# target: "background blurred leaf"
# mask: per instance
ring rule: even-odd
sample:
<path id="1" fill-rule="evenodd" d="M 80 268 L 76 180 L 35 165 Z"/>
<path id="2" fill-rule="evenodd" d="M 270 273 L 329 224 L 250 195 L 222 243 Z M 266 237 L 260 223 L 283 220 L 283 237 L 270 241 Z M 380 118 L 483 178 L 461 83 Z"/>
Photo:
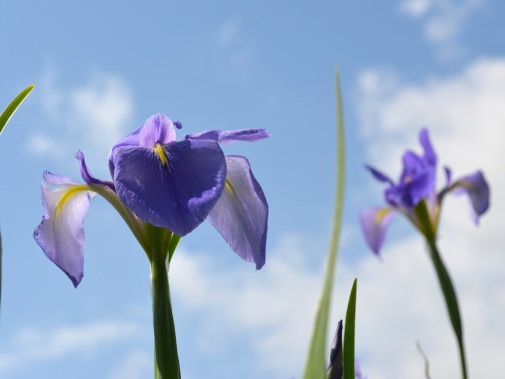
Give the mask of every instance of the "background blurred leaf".
<path id="1" fill-rule="evenodd" d="M 324 282 L 308 353 L 305 366 L 303 379 L 319 379 L 325 377 L 326 370 L 327 332 L 329 312 L 334 275 L 338 254 L 338 249 L 342 218 L 344 199 L 345 159 L 345 152 L 343 114 L 341 96 L 339 74 L 337 69 L 336 76 L 336 96 L 337 118 L 337 175 L 332 235 L 331 237 Z"/>

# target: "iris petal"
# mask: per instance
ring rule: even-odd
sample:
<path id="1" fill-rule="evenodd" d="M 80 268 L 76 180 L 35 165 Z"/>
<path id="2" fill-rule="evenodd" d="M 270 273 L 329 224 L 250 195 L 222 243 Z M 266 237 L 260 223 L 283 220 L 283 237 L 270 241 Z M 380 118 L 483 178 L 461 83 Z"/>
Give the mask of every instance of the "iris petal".
<path id="1" fill-rule="evenodd" d="M 216 141 L 220 143 L 230 143 L 240 141 L 245 141 L 254 142 L 263 139 L 267 138 L 272 134 L 264 129 L 243 129 L 241 130 L 233 130 L 229 131 L 217 130 L 210 130 L 186 136 L 186 139 L 190 138 L 195 139 L 207 139 Z"/>
<path id="2" fill-rule="evenodd" d="M 250 169 L 248 160 L 241 156 L 226 156 L 227 173 L 226 184 L 219 200 L 210 213 L 210 221 L 237 254 L 245 260 L 256 264 L 256 268 L 260 269 L 265 263 L 265 256 L 268 210 L 268 204 L 261 188 Z"/>
<path id="3" fill-rule="evenodd" d="M 370 172 L 373 176 L 373 177 L 379 181 L 389 183 L 390 185 L 394 185 L 393 181 L 386 175 L 380 171 L 368 165 L 365 165 L 365 168 L 370 171 Z"/>
<path id="4" fill-rule="evenodd" d="M 374 253 L 378 255 L 384 241 L 386 230 L 394 215 L 395 211 L 391 208 L 368 208 L 361 211 L 360 216 L 360 223 L 367 243 Z"/>
<path id="5" fill-rule="evenodd" d="M 48 258 L 64 271 L 76 288 L 83 276 L 83 261 L 84 239 L 83 221 L 89 207 L 90 199 L 95 193 L 88 191 L 88 186 L 76 183 L 68 178 L 45 171 L 44 176 L 44 182 L 42 186 L 42 198 L 45 211 L 42 221 L 34 233 L 34 237 Z"/>
<path id="6" fill-rule="evenodd" d="M 109 155 L 109 169 L 112 177 L 114 177 L 115 166 L 112 159 L 113 151 L 117 148 L 127 146 L 147 147 L 150 148 L 158 144 L 164 145 L 176 140 L 175 125 L 165 114 L 156 114 L 147 119 L 142 126 L 137 129 L 120 140 L 113 146 Z"/>
<path id="7" fill-rule="evenodd" d="M 490 190 L 486 180 L 482 172 L 478 171 L 475 173 L 464 177 L 455 182 L 450 188 L 453 189 L 458 193 L 464 193 L 468 195 L 470 199 L 474 213 L 474 219 L 475 223 L 478 223 L 478 219 L 482 214 L 486 212 L 489 207 L 490 197 Z"/>
<path id="8" fill-rule="evenodd" d="M 425 128 L 426 129 L 422 129 L 419 136 L 420 142 L 424 150 L 424 154 L 423 157 L 426 163 L 431 166 L 435 167 L 437 163 L 437 156 L 430 141 L 428 130 Z"/>
<path id="9" fill-rule="evenodd" d="M 142 220 L 157 226 L 167 228 L 180 236 L 187 234 L 199 225 L 208 215 L 210 211 L 217 201 L 225 184 L 226 166 L 222 151 L 216 142 L 207 140 L 187 140 L 179 142 L 174 142 L 162 147 L 158 145 L 154 148 L 125 146 L 114 149 L 112 153 L 112 163 L 115 168 L 114 175 L 114 184 L 119 198 Z M 164 153 L 164 160 L 160 155 Z"/>

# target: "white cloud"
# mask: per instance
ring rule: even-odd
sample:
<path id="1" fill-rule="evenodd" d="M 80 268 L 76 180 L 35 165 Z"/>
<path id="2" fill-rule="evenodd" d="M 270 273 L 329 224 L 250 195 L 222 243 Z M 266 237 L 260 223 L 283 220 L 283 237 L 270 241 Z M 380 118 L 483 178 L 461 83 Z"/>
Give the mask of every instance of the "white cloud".
<path id="1" fill-rule="evenodd" d="M 84 153 L 93 172 L 107 173 L 107 158 L 110 147 L 132 129 L 133 103 L 131 91 L 127 83 L 121 78 L 115 75 L 96 72 L 92 75 L 88 83 L 72 88 L 64 88 L 57 86 L 54 71 L 48 71 L 41 82 L 40 88 L 43 109 L 48 117 L 52 128 L 40 128 L 32 134 L 27 143 L 27 148 L 32 152 L 61 160 L 62 157 L 68 157 L 67 161 L 72 162 L 72 158 L 77 149 L 81 149 Z"/>
<path id="2" fill-rule="evenodd" d="M 177 306 L 182 306 L 186 312 L 196 313 L 204 315 L 195 334 L 199 335 L 198 345 L 201 351 L 221 349 L 223 357 L 232 354 L 231 340 L 237 336 L 254 351 L 255 356 L 250 367 L 269 377 L 288 377 L 301 371 L 313 316 L 321 284 L 322 267 L 311 267 L 305 249 L 301 248 L 303 241 L 293 236 L 285 236 L 278 246 L 269 251 L 268 262 L 264 269 L 257 271 L 250 265 L 245 263 L 239 268 L 233 269 L 216 267 L 209 254 L 190 254 L 184 251 L 178 251 L 173 260 L 171 275 L 171 287 Z"/>
<path id="3" fill-rule="evenodd" d="M 103 321 L 99 322 L 75 326 L 61 326 L 54 329 L 26 328 L 17 333 L 9 343 L 3 345 L 4 350 L 0 351 L 0 372 L 5 372 L 21 366 L 26 367 L 35 362 L 60 359 L 73 354 L 79 353 L 94 354 L 105 348 L 109 344 L 117 343 L 142 334 L 139 326 L 131 322 L 113 321 Z"/>
<path id="4" fill-rule="evenodd" d="M 399 8 L 401 12 L 411 17 L 423 20 L 425 37 L 431 42 L 439 46 L 441 57 L 445 59 L 453 58 L 461 54 L 464 49 L 458 39 L 462 31 L 470 16 L 483 5 L 485 0 L 404 0 L 399 3 Z"/>

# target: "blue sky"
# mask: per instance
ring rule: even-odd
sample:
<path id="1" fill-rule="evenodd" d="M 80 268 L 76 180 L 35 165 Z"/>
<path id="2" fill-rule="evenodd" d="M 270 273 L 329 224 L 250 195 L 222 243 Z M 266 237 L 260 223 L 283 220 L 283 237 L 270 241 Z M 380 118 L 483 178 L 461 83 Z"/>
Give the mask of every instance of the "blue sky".
<path id="1" fill-rule="evenodd" d="M 483 168 L 492 187 L 492 207 L 477 229 L 470 220 L 465 199 L 450 199 L 445 205 L 439 243 L 460 294 L 471 376 L 495 377 L 505 351 L 503 231 L 505 208 L 502 142 L 505 138 L 505 28 L 502 21 L 504 6 L 499 0 L 416 0 L 333 2 L 329 1 L 181 2 L 146 1 L 127 5 L 118 1 L 99 2 L 92 0 L 82 3 L 19 1 L 2 4 L 0 30 L 0 108 L 31 82 L 37 86 L 0 137 L 0 171 L 3 176 L 0 200 L 0 223 L 4 244 L 4 270 L 0 335 L 0 378 L 72 378 L 137 379 L 152 376 L 152 334 L 148 260 L 118 215 L 100 198 L 94 199 L 85 223 L 86 239 L 85 276 L 78 290 L 44 255 L 31 236 L 41 217 L 40 186 L 43 169 L 80 179 L 74 153 L 81 148 L 94 175 L 107 179 L 107 154 L 114 142 L 140 125 L 157 111 L 183 123 L 183 134 L 209 129 L 267 128 L 273 135 L 267 140 L 224 147 L 227 153 L 246 154 L 270 204 L 267 262 L 261 272 L 237 258 L 207 222 L 182 241 L 171 266 L 171 285 L 183 378 L 300 378 L 319 292 L 329 235 L 335 176 L 335 66 L 340 67 L 346 123 L 347 177 L 344 229 L 334 297 L 333 325 L 342 317 L 353 277 L 358 277 L 357 353 L 363 369 L 372 379 L 423 377 L 423 362 L 414 345 L 419 340 L 430 359 L 433 377 L 454 377 L 458 367 L 456 349 L 434 275 L 421 240 L 404 220 L 394 220 L 380 261 L 370 253 L 362 240 L 356 216 L 362 207 L 381 204 L 381 189 L 362 168 L 367 161 L 396 176 L 402 152 L 408 147 L 418 150 L 417 133 L 422 126 L 428 126 L 440 161 L 453 167 L 455 177 Z"/>

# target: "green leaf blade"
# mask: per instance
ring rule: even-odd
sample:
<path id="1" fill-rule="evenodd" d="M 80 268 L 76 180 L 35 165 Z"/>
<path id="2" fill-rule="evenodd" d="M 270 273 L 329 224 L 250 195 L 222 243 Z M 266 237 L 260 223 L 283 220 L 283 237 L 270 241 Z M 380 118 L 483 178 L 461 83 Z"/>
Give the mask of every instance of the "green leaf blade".
<path id="1" fill-rule="evenodd" d="M 5 126 L 8 122 L 17 109 L 25 99 L 28 95 L 34 88 L 34 85 L 30 85 L 18 94 L 4 110 L 0 115 L 0 134 L 1 134 Z"/>
<path id="2" fill-rule="evenodd" d="M 332 233 L 330 243 L 323 287 L 316 314 L 316 317 L 306 360 L 303 378 L 306 379 L 324 378 L 326 371 L 326 353 L 328 349 L 327 342 L 327 331 L 332 289 L 337 260 L 344 201 L 345 159 L 344 125 L 343 120 L 343 113 L 341 96 L 339 74 L 337 69 L 336 76 L 336 97 L 337 119 L 337 174 L 335 198 Z"/>

